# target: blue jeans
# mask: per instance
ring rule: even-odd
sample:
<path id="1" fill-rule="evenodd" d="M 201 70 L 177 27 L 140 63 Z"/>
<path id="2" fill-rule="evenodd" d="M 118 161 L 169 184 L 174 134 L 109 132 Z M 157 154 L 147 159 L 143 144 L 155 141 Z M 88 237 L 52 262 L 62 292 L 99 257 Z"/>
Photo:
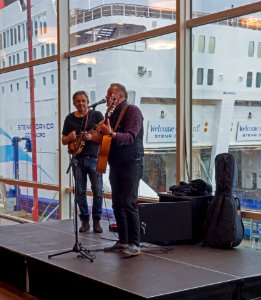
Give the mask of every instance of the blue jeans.
<path id="1" fill-rule="evenodd" d="M 79 216 L 82 221 L 85 220 L 89 221 L 90 216 L 89 215 L 87 199 L 86 191 L 87 189 L 87 176 L 88 174 L 91 185 L 91 189 L 93 193 L 93 197 L 92 216 L 93 220 L 100 220 L 102 213 L 103 191 L 103 185 L 102 174 L 97 173 L 96 170 L 97 162 L 97 158 L 93 157 L 89 157 L 87 158 L 78 158 L 77 161 L 75 173 L 75 193 L 76 201 L 78 205 L 80 212 Z"/>

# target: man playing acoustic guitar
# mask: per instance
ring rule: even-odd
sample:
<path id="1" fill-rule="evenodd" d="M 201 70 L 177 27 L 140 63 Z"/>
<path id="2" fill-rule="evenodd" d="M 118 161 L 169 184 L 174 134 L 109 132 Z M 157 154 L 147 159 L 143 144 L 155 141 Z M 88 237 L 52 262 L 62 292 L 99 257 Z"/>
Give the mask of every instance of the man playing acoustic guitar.
<path id="1" fill-rule="evenodd" d="M 140 224 L 137 206 L 138 190 L 139 184 L 143 171 L 143 157 L 144 153 L 143 142 L 143 117 L 141 111 L 137 106 L 128 104 L 127 101 L 128 94 L 126 89 L 122 84 L 116 83 L 112 83 L 107 91 L 106 97 L 108 107 L 113 101 L 116 107 L 109 118 L 105 118 L 105 120 L 99 128 L 103 135 L 108 135 L 112 137 L 108 158 L 108 163 L 110 167 L 109 177 L 112 193 L 112 205 L 117 225 L 119 240 L 111 247 L 103 249 L 105 251 L 118 251 L 130 255 L 136 255 L 140 254 Z"/>
<path id="2" fill-rule="evenodd" d="M 82 222 L 81 226 L 79 229 L 80 232 L 87 232 L 90 228 L 88 206 L 86 193 L 87 185 L 87 175 L 89 176 L 93 197 L 92 215 L 93 221 L 93 231 L 96 233 L 102 233 L 103 231 L 100 222 L 102 211 L 103 192 L 102 179 L 102 175 L 96 172 L 98 147 L 100 146 L 96 143 L 92 142 L 92 130 L 103 118 L 102 112 L 88 109 L 89 100 L 88 95 L 83 91 L 77 91 L 73 96 L 73 103 L 77 111 L 68 114 L 65 119 L 62 134 L 62 145 L 68 145 L 68 151 L 76 161 L 76 166 L 74 172 L 75 181 L 76 199 L 80 212 L 79 216 Z"/>

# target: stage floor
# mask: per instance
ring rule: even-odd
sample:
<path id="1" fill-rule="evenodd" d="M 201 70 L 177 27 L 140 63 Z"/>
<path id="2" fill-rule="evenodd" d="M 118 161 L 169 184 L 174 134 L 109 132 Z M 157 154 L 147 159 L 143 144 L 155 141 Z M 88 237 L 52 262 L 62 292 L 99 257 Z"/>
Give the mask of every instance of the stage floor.
<path id="1" fill-rule="evenodd" d="M 104 294 L 115 299 L 240 299 L 255 299 L 261 296 L 261 251 L 240 247 L 230 250 L 222 250 L 203 247 L 199 245 L 185 245 L 163 246 L 142 243 L 142 255 L 135 257 L 129 257 L 120 253 L 108 253 L 103 251 L 104 247 L 112 245 L 118 237 L 108 230 L 109 224 L 103 220 L 104 233 L 95 235 L 92 231 L 78 234 L 79 242 L 86 251 L 87 256 L 94 255 L 93 263 L 89 258 L 83 258 L 73 251 L 76 240 L 74 230 L 74 224 L 72 220 L 65 220 L 61 221 L 49 221 L 45 223 L 23 224 L 8 226 L 0 226 L 0 245 L 1 271 L 0 280 L 13 285 L 23 291 L 27 291 L 40 299 L 67 299 L 93 295 L 104 298 Z"/>

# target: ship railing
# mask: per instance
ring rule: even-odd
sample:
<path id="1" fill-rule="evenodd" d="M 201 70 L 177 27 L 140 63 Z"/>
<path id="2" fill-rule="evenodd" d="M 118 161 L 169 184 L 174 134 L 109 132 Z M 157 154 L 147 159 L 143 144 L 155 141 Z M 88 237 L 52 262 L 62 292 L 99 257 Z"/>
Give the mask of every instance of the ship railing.
<path id="1" fill-rule="evenodd" d="M 104 5 L 100 6 L 90 9 L 75 9 L 71 11 L 70 16 L 70 27 L 82 23 L 87 22 L 104 17 L 113 16 L 130 16 L 150 18 L 156 18 L 163 19 L 176 20 L 176 10 L 172 9 L 164 8 L 151 7 L 139 5 L 116 4 Z"/>

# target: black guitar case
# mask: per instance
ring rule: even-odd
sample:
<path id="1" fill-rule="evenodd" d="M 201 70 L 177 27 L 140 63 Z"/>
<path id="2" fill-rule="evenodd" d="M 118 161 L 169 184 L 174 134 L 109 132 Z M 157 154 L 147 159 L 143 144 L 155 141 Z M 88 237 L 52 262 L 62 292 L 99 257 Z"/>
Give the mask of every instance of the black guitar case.
<path id="1" fill-rule="evenodd" d="M 244 228 L 241 215 L 240 201 L 233 193 L 236 181 L 236 162 L 234 156 L 229 153 L 221 153 L 216 156 L 215 161 L 215 172 L 216 190 L 213 199 L 210 201 L 207 212 L 203 230 L 203 245 L 216 248 L 229 249 L 238 246 L 242 241 L 244 233 Z"/>

